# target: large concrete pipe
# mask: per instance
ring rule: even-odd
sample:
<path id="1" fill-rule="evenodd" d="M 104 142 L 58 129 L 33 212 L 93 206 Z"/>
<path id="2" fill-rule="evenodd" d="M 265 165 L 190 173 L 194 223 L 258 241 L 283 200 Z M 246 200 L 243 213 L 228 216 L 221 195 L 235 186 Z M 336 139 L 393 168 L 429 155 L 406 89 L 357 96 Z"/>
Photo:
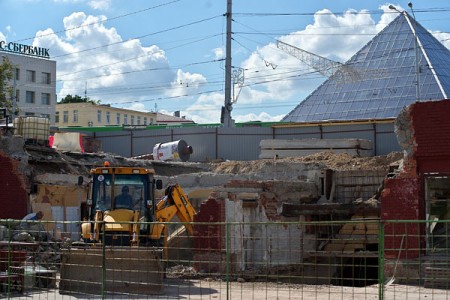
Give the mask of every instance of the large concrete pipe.
<path id="1" fill-rule="evenodd" d="M 153 151 L 153 159 L 163 161 L 169 160 L 176 161 L 182 161 L 184 162 L 189 160 L 190 156 L 193 152 L 192 147 L 187 144 L 184 140 L 175 141 L 166 143 L 159 143 L 154 146 Z"/>

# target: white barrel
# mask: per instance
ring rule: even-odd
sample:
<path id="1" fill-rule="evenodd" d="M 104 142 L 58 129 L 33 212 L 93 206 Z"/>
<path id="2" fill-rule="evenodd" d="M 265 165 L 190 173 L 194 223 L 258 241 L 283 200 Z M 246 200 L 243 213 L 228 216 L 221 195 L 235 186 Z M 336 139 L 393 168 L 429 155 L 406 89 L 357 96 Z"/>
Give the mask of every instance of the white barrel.
<path id="1" fill-rule="evenodd" d="M 192 147 L 187 144 L 184 140 L 175 141 L 166 143 L 159 143 L 154 146 L 153 151 L 153 159 L 163 161 L 169 160 L 176 161 L 182 161 L 184 162 L 189 160 L 190 156 L 193 152 Z"/>

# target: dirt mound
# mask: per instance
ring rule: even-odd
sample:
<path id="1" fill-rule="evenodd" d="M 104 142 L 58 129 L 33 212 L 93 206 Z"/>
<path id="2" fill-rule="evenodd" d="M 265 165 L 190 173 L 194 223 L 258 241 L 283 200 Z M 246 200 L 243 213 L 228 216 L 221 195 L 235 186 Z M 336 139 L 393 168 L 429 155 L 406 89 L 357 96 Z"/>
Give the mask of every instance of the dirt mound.
<path id="1" fill-rule="evenodd" d="M 315 169 L 319 163 L 323 167 L 339 171 L 352 170 L 388 170 L 390 164 L 399 162 L 403 158 L 403 154 L 400 152 L 393 152 L 385 156 L 363 157 L 354 157 L 348 154 L 344 153 L 337 154 L 329 151 L 325 152 L 321 152 L 306 156 L 298 157 L 292 157 L 275 159 L 263 159 L 251 161 L 229 161 L 213 164 L 212 167 L 215 173 L 233 174 L 250 173 L 269 167 L 273 166 L 275 161 L 279 163 L 312 165 Z"/>

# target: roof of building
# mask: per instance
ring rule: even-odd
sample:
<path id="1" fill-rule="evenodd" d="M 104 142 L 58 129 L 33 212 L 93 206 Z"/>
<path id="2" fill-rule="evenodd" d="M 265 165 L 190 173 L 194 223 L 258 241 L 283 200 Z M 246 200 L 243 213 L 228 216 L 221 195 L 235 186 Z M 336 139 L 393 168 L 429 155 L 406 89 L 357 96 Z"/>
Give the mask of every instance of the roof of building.
<path id="1" fill-rule="evenodd" d="M 177 124 L 186 123 L 196 123 L 193 121 L 182 117 L 178 117 L 164 114 L 160 113 L 157 113 L 157 123 Z"/>
<path id="2" fill-rule="evenodd" d="M 418 100 L 423 101 L 447 99 L 450 94 L 450 51 L 406 12 L 403 12 L 353 56 L 340 70 L 330 77 L 281 120 L 285 122 L 309 122 L 329 120 L 347 120 L 395 118 L 402 108 Z M 416 64 L 416 49 L 419 65 L 419 93 L 417 93 Z M 417 32 L 417 47 L 414 33 Z"/>

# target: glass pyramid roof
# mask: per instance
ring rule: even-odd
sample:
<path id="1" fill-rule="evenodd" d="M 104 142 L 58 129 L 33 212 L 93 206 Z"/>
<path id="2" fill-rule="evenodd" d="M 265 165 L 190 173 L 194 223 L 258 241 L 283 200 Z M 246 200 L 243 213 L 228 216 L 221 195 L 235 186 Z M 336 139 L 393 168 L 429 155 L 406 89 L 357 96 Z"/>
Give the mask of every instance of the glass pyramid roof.
<path id="1" fill-rule="evenodd" d="M 450 51 L 404 11 L 358 52 L 337 72 L 329 78 L 288 114 L 281 120 L 285 122 L 310 122 L 330 120 L 350 120 L 395 118 L 403 107 L 420 100 L 425 101 L 447 99 L 450 94 Z M 416 49 L 419 57 L 419 93 L 417 93 L 416 64 Z M 417 43 L 419 47 L 416 48 L 414 32 L 417 32 Z"/>

